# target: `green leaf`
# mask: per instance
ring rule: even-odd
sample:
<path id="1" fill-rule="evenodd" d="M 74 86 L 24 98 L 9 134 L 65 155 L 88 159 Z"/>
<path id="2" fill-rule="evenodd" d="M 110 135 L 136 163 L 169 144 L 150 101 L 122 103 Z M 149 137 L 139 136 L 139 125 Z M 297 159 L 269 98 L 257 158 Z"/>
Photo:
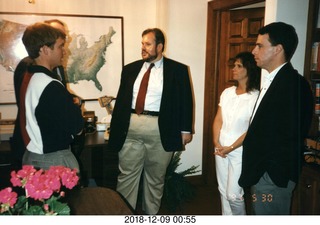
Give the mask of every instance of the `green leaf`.
<path id="1" fill-rule="evenodd" d="M 25 210 L 23 210 L 23 215 L 45 215 L 45 214 L 42 207 L 37 205 L 33 205 L 35 206 L 30 206 L 29 209 Z"/>
<path id="2" fill-rule="evenodd" d="M 70 215 L 70 209 L 67 203 L 62 203 L 58 201 L 59 197 L 52 196 L 51 198 L 46 201 L 46 202 L 49 206 L 50 211 L 51 211 L 59 215 Z"/>
<path id="3" fill-rule="evenodd" d="M 62 203 L 57 201 L 50 204 L 50 209 L 59 215 L 70 215 L 70 210 L 69 206 L 65 203 Z"/>
<path id="4" fill-rule="evenodd" d="M 14 212 L 14 214 L 18 215 L 22 213 L 23 211 L 24 209 L 25 211 L 26 204 L 28 201 L 28 199 L 24 196 L 19 196 L 17 201 L 12 211 Z"/>
<path id="5" fill-rule="evenodd" d="M 195 195 L 195 188 L 188 181 L 185 177 L 187 175 L 193 174 L 201 171 L 196 169 L 200 166 L 193 166 L 181 172 L 177 173 L 176 170 L 181 164 L 180 162 L 181 158 L 180 157 L 183 152 L 176 152 L 167 168 L 165 180 L 164 191 L 163 198 L 164 196 L 164 202 L 170 212 L 175 212 L 179 208 L 181 208 L 182 204 L 187 201 L 191 200 Z"/>

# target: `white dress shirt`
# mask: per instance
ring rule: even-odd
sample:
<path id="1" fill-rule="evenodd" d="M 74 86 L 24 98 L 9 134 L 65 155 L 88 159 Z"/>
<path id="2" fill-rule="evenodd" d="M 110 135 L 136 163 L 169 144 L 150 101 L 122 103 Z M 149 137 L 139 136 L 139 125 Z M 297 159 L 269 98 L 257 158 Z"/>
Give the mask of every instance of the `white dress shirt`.
<path id="1" fill-rule="evenodd" d="M 254 111 L 251 118 L 250 123 L 254 117 L 257 110 L 265 94 L 269 88 L 279 70 L 287 63 L 284 63 L 278 67 L 270 73 L 265 73 L 267 74 L 262 73 L 261 78 L 261 86 L 260 93 L 255 106 L 254 109 Z"/>
<path id="2" fill-rule="evenodd" d="M 146 96 L 144 110 L 147 111 L 152 111 L 159 112 L 162 94 L 163 86 L 163 56 L 160 60 L 154 63 L 155 65 L 151 70 L 148 86 Z M 132 109 L 135 109 L 136 101 L 141 81 L 150 64 L 152 64 L 148 62 L 145 62 L 142 67 L 139 74 L 136 79 L 135 83 L 134 84 L 133 90 Z"/>

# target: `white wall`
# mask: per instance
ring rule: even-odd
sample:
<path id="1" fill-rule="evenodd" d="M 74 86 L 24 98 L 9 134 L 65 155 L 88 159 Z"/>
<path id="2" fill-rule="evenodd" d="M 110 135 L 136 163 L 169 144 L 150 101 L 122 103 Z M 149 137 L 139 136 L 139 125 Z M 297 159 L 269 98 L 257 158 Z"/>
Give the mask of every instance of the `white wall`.
<path id="1" fill-rule="evenodd" d="M 182 165 L 178 168 L 181 170 L 188 168 L 193 165 L 198 165 L 202 166 L 202 143 L 204 90 L 205 62 L 207 5 L 208 0 L 105 0 L 66 0 L 62 1 L 50 0 L 35 0 L 35 4 L 29 4 L 27 0 L 18 0 L 12 1 L 4 0 L 0 0 L 0 12 L 25 12 L 44 13 L 67 14 L 97 15 L 110 16 L 124 16 L 124 62 L 125 64 L 141 58 L 140 52 L 141 32 L 145 29 L 151 27 L 159 27 L 165 31 L 167 38 L 167 46 L 165 54 L 168 57 L 189 65 L 193 82 L 194 88 L 196 107 L 195 111 L 196 115 L 195 120 L 195 134 L 192 142 L 186 147 L 186 151 L 182 155 Z M 0 105 L 0 110 L 3 119 L 15 119 L 17 109 L 15 105 Z M 98 103 L 93 103 L 87 102 L 85 106 L 87 110 L 94 110 L 99 119 L 106 115 L 106 110 L 100 107 Z"/>
<path id="2" fill-rule="evenodd" d="M 299 38 L 299 43 L 296 51 L 291 61 L 295 69 L 299 70 L 299 73 L 303 75 L 304 67 L 304 63 L 306 40 L 306 36 L 308 12 L 308 8 L 309 0 L 266 0 L 265 20 L 265 24 L 277 21 L 281 21 L 293 25 L 295 28 Z"/>
<path id="3" fill-rule="evenodd" d="M 167 30 L 168 42 L 167 55 L 190 66 L 191 75 L 193 84 L 195 99 L 195 134 L 191 143 L 187 145 L 186 150 L 183 154 L 181 169 L 189 167 L 193 165 L 200 165 L 200 170 L 202 163 L 202 149 L 203 127 L 204 80 L 205 70 L 206 31 L 207 21 L 207 1 L 205 0 L 197 1 L 197 3 L 193 0 L 172 0 L 168 2 L 167 14 L 169 19 Z"/>

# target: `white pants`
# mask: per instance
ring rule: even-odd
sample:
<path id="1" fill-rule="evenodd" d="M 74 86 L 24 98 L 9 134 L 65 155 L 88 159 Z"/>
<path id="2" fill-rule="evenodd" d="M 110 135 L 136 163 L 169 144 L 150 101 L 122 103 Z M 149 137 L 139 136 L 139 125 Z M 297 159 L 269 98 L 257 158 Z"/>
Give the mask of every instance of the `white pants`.
<path id="1" fill-rule="evenodd" d="M 241 173 L 242 159 L 242 147 L 236 149 L 232 152 L 228 154 L 226 158 L 223 158 L 219 156 L 215 156 L 216 168 L 217 179 L 218 183 L 218 187 L 220 194 L 221 199 L 222 215 L 245 215 L 246 213 L 245 207 L 244 196 L 243 198 L 244 193 L 243 189 L 238 185 L 238 181 Z"/>
<path id="2" fill-rule="evenodd" d="M 142 205 L 142 209 L 148 214 L 157 214 L 159 210 L 163 193 L 166 170 L 169 164 L 173 154 L 172 152 L 166 152 L 163 148 L 160 138 L 160 135 L 158 125 L 158 117 L 149 116 L 143 115 L 131 114 L 130 124 L 126 140 L 119 154 L 119 167 L 120 173 L 118 177 L 117 189 L 126 199 L 135 210 L 136 206 L 141 174 L 142 173 L 143 182 Z"/>

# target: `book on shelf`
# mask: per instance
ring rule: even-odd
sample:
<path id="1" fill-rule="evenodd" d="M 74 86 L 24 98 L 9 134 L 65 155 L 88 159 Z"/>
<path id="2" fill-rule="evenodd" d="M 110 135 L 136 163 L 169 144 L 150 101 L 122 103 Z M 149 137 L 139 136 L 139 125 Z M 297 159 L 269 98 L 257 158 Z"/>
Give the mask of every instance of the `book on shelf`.
<path id="1" fill-rule="evenodd" d="M 320 42 L 314 42 L 312 46 L 311 53 L 311 71 L 320 71 Z"/>
<path id="2" fill-rule="evenodd" d="M 316 101 L 315 106 L 315 114 L 319 115 L 320 113 L 320 102 L 318 101 Z"/>
<path id="3" fill-rule="evenodd" d="M 314 93 L 315 97 L 314 95 L 315 99 L 315 113 L 319 115 L 320 113 L 320 82 L 316 82 L 314 88 L 315 88 Z"/>

